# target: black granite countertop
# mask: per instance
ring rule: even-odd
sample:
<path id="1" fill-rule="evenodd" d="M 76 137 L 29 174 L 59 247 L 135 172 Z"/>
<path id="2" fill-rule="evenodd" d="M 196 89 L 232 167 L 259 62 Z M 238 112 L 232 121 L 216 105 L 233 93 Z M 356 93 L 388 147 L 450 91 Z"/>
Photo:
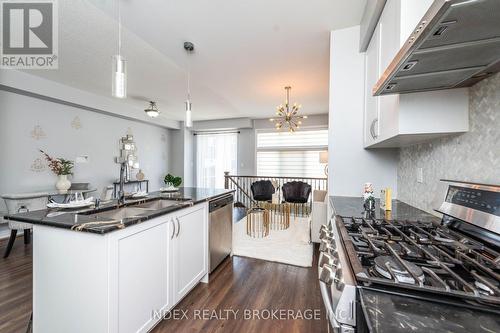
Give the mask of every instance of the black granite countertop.
<path id="1" fill-rule="evenodd" d="M 400 332 L 404 333 L 411 332 L 417 333 L 472 332 L 476 333 L 483 332 L 500 332 L 500 315 L 481 311 L 471 308 L 427 301 L 419 299 L 360 288 L 359 290 L 362 308 L 366 319 L 369 330 L 374 333 L 391 332 Z"/>
<path id="2" fill-rule="evenodd" d="M 376 198 L 375 218 L 383 218 L 393 220 L 430 221 L 439 222 L 440 218 L 398 200 L 392 200 L 392 211 L 385 212 L 380 209 L 380 200 Z M 363 197 L 358 197 L 330 196 L 330 202 L 333 208 L 333 214 L 348 217 L 366 217 L 363 207 Z"/>
<path id="3" fill-rule="evenodd" d="M 93 207 L 76 210 L 47 209 L 3 216 L 7 220 L 16 221 L 78 231 L 88 232 L 100 234 L 104 234 L 146 221 L 159 216 L 169 213 L 234 192 L 235 190 L 213 189 L 189 187 L 185 187 L 176 192 L 170 193 L 154 192 L 150 192 L 147 198 L 141 199 L 131 199 L 126 201 L 125 205 L 119 205 L 116 200 L 101 204 L 97 210 Z M 170 200 L 175 200 L 180 203 L 165 208 L 153 210 L 142 210 L 140 214 L 136 214 L 132 217 L 120 219 L 114 219 L 107 217 L 104 218 L 98 214 L 110 212 L 122 207 L 132 208 L 145 203 L 159 199 Z"/>

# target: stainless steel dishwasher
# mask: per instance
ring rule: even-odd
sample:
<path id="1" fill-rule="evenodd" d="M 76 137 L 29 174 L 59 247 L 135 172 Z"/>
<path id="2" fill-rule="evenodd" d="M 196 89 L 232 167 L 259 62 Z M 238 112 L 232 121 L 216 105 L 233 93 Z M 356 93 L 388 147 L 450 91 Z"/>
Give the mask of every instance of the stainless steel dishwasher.
<path id="1" fill-rule="evenodd" d="M 233 195 L 229 194 L 215 199 L 209 202 L 209 242 L 210 260 L 209 264 L 211 273 L 232 251 L 232 239 Z"/>

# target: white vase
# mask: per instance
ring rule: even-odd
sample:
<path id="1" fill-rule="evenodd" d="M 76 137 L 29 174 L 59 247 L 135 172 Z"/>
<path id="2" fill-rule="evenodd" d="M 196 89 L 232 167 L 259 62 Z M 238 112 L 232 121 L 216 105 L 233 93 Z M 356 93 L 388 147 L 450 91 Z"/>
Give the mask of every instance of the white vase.
<path id="1" fill-rule="evenodd" d="M 68 190 L 71 186 L 71 182 L 68 180 L 68 176 L 66 175 L 59 175 L 58 178 L 58 180 L 55 185 L 56 187 L 56 188 L 60 194 L 64 194 L 68 192 Z"/>

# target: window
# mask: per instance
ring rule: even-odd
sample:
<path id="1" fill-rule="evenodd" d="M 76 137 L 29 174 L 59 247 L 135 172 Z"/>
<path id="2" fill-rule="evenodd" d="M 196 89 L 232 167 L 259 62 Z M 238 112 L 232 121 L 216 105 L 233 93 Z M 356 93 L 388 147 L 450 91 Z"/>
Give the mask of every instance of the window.
<path id="1" fill-rule="evenodd" d="M 317 130 L 303 130 L 294 133 L 286 132 L 257 132 L 257 175 L 261 176 L 290 177 L 325 177 L 324 170 L 324 165 L 319 162 L 319 153 L 328 149 L 328 129 L 319 129 Z"/>
<path id="2" fill-rule="evenodd" d="M 226 133 L 208 134 L 198 133 L 196 137 L 197 163 L 197 187 L 208 188 L 224 188 L 224 172 L 227 171 L 231 174 L 236 174 L 237 170 L 237 133 Z"/>

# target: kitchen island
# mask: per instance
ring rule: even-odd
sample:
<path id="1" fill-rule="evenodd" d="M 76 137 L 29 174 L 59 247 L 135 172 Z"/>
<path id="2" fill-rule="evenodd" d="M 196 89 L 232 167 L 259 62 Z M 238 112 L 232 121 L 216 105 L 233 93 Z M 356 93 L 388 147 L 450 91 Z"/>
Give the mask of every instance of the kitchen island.
<path id="1" fill-rule="evenodd" d="M 7 216 L 5 219 L 33 223 L 33 332 L 147 332 L 195 286 L 201 281 L 208 282 L 209 255 L 208 250 L 208 201 L 226 194 L 232 191 L 191 188 L 184 188 L 176 193 L 152 193 L 148 198 L 128 201 L 123 205 L 115 201 L 76 212 L 67 212 L 55 209 L 49 209 Z"/>

